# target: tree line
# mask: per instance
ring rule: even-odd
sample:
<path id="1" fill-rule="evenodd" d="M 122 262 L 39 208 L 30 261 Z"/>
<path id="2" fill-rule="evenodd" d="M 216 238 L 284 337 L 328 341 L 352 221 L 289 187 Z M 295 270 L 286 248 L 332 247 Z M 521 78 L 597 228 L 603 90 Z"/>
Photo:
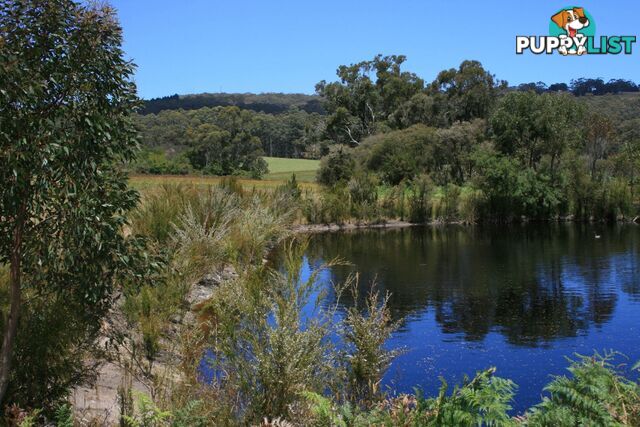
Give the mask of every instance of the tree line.
<path id="1" fill-rule="evenodd" d="M 608 94 L 629 93 L 639 92 L 640 88 L 637 84 L 632 81 L 623 79 L 612 79 L 606 82 L 601 78 L 581 78 L 571 80 L 570 84 L 562 83 L 555 83 L 548 86 L 543 82 L 536 82 L 524 83 L 517 86 L 517 90 L 524 91 L 534 90 L 536 93 L 553 92 L 570 92 L 576 96 L 592 95 L 596 96 Z"/>
<path id="2" fill-rule="evenodd" d="M 167 96 L 148 99 L 143 101 L 143 106 L 140 111 L 141 114 L 156 114 L 165 110 L 191 110 L 205 107 L 234 106 L 244 109 L 272 114 L 279 114 L 287 112 L 290 108 L 294 107 L 309 113 L 325 114 L 320 97 L 316 94 L 309 95 L 305 94 L 267 93 L 256 94 L 248 93 L 204 93 L 202 94 L 180 95 L 176 94 Z M 606 82 L 601 78 L 578 78 L 566 83 L 561 82 L 548 85 L 544 82 L 539 81 L 519 84 L 513 88 L 520 90 L 533 90 L 539 93 L 548 91 L 555 92 L 561 91 L 570 92 L 577 96 L 582 96 L 587 94 L 600 95 L 611 93 L 638 92 L 639 86 L 632 81 L 624 79 L 611 79 Z"/>
<path id="3" fill-rule="evenodd" d="M 265 93 L 257 94 L 247 93 L 243 94 L 229 93 L 203 93 L 205 94 L 183 95 L 174 94 L 169 96 L 154 98 L 145 101 L 141 110 L 141 114 L 156 114 L 164 110 L 175 110 L 179 109 L 190 110 L 206 107 L 227 106 L 236 106 L 245 109 L 273 114 L 283 113 L 294 107 L 310 113 L 323 113 L 321 102 L 316 96 L 303 94 Z"/>
<path id="4" fill-rule="evenodd" d="M 637 125 L 638 103 L 623 102 L 636 113 L 611 117 L 602 107 L 608 104 L 589 104 L 569 93 L 508 90 L 506 83 L 497 79 L 477 61 L 464 61 L 458 68 L 442 71 L 428 86 L 414 74 L 400 70 L 405 58 L 401 56 L 377 56 L 372 60 L 338 68 L 339 80 L 331 83 L 321 82 L 316 88 L 324 99 L 327 112 L 326 131 L 334 142 L 329 155 L 323 158 L 318 180 L 329 188 L 353 185 L 359 181 L 373 179 L 384 186 L 404 188 L 412 196 L 424 194 L 418 201 L 414 219 L 424 221 L 433 209 L 434 198 L 451 197 L 453 204 L 472 204 L 475 219 L 509 221 L 523 217 L 545 219 L 561 216 L 612 219 L 631 214 L 637 191 L 637 171 L 640 164 L 640 136 Z M 464 195 L 473 199 L 465 203 L 460 198 Z"/>
<path id="5" fill-rule="evenodd" d="M 133 169 L 141 173 L 184 174 L 194 172 L 221 175 L 263 176 L 267 168 L 260 156 L 320 159 L 344 147 L 358 147 L 368 138 L 374 138 L 365 146 L 373 146 L 372 140 L 382 141 L 366 163 L 382 178 L 385 183 L 394 185 L 421 172 L 437 176 L 436 182 L 443 184 L 443 173 L 459 186 L 475 171 L 470 162 L 471 148 L 479 141 L 490 141 L 501 154 L 512 160 L 518 151 L 519 160 L 523 160 L 522 150 L 530 150 L 526 167 L 538 171 L 538 162 L 551 157 L 550 170 L 553 180 L 567 149 L 591 156 L 591 176 L 595 176 L 595 164 L 622 150 L 633 156 L 640 102 L 634 98 L 615 99 L 610 96 L 582 96 L 638 92 L 638 85 L 628 80 L 579 79 L 547 86 L 543 82 L 522 84 L 515 88 L 486 71 L 478 61 L 465 61 L 456 69 L 442 70 L 430 84 L 416 74 L 402 69 L 407 57 L 400 55 L 377 55 L 374 59 L 337 67 L 338 82 L 318 82 L 315 96 L 303 95 L 263 94 L 259 95 L 213 94 L 167 97 L 162 111 L 135 117 L 145 149 Z M 574 131 L 572 141 L 584 140 L 586 128 L 592 127 L 591 114 L 607 122 L 606 149 L 600 154 L 567 146 L 568 139 L 552 128 L 566 126 Z M 397 158 L 381 163 L 381 155 L 388 158 L 403 150 L 403 142 L 395 143 L 395 139 L 410 140 L 418 152 L 410 159 Z M 500 116 L 501 107 L 510 103 L 515 107 L 535 104 L 541 111 L 529 111 L 523 107 L 514 117 Z M 537 128 L 501 129 L 500 118 L 521 123 L 535 121 Z M 284 106 L 275 115 L 273 108 L 258 112 L 245 106 L 261 103 Z M 426 131 L 418 129 L 407 130 L 413 126 L 437 129 L 432 142 L 425 145 Z M 331 174 L 344 178 L 339 171 L 329 172 L 325 169 L 319 177 L 321 182 L 332 184 Z M 303 107 L 313 100 L 320 107 L 310 112 Z M 571 109 L 568 117 L 561 108 Z"/>
<path id="6" fill-rule="evenodd" d="M 136 163 L 132 166 L 135 171 L 143 173 L 156 173 L 183 174 L 194 172 L 217 175 L 247 175 L 258 178 L 266 172 L 266 164 L 261 156 L 318 158 L 327 153 L 329 142 L 322 140 L 323 118 L 319 113 L 310 113 L 294 108 L 277 115 L 242 109 L 236 106 L 221 107 L 205 107 L 195 110 L 167 110 L 160 113 L 136 116 L 136 122 L 145 149 Z"/>

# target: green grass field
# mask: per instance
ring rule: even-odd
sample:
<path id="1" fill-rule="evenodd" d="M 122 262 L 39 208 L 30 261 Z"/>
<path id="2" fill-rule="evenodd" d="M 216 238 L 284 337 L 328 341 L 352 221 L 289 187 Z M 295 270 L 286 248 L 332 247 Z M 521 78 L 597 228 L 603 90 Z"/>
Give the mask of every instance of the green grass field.
<path id="1" fill-rule="evenodd" d="M 270 180 L 285 181 L 291 178 L 291 174 L 295 173 L 296 179 L 300 182 L 314 182 L 315 180 L 316 172 L 319 167 L 319 160 L 297 159 L 270 157 L 264 157 L 264 158 L 268 165 L 269 170 L 268 174 L 263 178 L 266 180 Z"/>
<path id="2" fill-rule="evenodd" d="M 303 188 L 316 188 L 315 180 L 316 172 L 319 166 L 319 160 L 293 159 L 269 157 L 265 157 L 269 168 L 269 172 L 262 180 L 246 179 L 240 178 L 239 181 L 245 188 L 272 189 L 290 179 L 292 174 L 296 173 L 296 178 Z M 190 175 L 183 176 L 177 175 L 131 175 L 130 182 L 133 187 L 139 190 L 146 190 L 164 184 L 183 184 L 200 186 L 217 185 L 222 178 L 212 176 Z"/>

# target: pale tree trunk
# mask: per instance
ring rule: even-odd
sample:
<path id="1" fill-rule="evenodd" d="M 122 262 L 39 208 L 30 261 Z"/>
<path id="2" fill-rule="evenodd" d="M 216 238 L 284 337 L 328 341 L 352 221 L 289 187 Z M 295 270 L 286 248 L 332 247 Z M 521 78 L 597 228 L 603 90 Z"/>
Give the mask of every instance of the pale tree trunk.
<path id="1" fill-rule="evenodd" d="M 24 218 L 25 206 L 21 205 L 16 220 L 16 225 L 14 229 L 14 233 L 10 261 L 10 304 L 9 315 L 5 325 L 2 344 L 0 351 L 0 405 L 4 400 L 9 380 L 12 358 L 14 343 L 17 332 L 18 322 L 21 304 L 21 269 L 22 239 L 24 224 Z"/>

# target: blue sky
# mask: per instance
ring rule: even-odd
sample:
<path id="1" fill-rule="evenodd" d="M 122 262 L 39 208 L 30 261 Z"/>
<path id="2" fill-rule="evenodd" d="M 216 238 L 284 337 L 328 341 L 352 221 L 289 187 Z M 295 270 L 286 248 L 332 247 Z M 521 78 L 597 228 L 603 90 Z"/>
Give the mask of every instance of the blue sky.
<path id="1" fill-rule="evenodd" d="M 463 59 L 476 59 L 497 76 L 514 84 L 533 81 L 565 82 L 578 77 L 624 78 L 640 82 L 640 44 L 635 43 L 633 55 L 594 55 L 579 57 L 520 55 L 515 54 L 515 35 L 547 35 L 550 16 L 557 10 L 572 3 L 552 1 L 460 0 L 452 1 L 414 0 L 376 1 L 246 0 L 111 0 L 118 11 L 123 28 L 127 55 L 138 65 L 136 79 L 141 97 L 147 98 L 168 95 L 207 92 L 290 92 L 313 93 L 315 83 L 323 79 L 334 80 L 337 66 L 371 58 L 376 54 L 403 54 L 409 57 L 405 67 L 430 82 L 440 70 L 458 66 Z M 640 4 L 637 0 L 613 1 L 591 0 L 575 4 L 586 8 L 593 16 L 597 26 L 597 35 L 640 35 Z"/>

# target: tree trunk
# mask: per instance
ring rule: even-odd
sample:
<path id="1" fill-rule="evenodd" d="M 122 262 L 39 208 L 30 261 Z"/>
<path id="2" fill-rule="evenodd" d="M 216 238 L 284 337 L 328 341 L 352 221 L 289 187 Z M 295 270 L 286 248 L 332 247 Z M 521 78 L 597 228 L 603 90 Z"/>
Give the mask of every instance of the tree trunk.
<path id="1" fill-rule="evenodd" d="M 21 303 L 21 268 L 22 238 L 24 223 L 24 218 L 25 206 L 21 205 L 16 220 L 16 225 L 14 231 L 13 242 L 10 260 L 10 304 L 9 315 L 5 325 L 2 344 L 0 351 L 0 404 L 4 402 L 5 395 L 9 380 L 13 350 L 14 342 L 16 336 Z"/>

